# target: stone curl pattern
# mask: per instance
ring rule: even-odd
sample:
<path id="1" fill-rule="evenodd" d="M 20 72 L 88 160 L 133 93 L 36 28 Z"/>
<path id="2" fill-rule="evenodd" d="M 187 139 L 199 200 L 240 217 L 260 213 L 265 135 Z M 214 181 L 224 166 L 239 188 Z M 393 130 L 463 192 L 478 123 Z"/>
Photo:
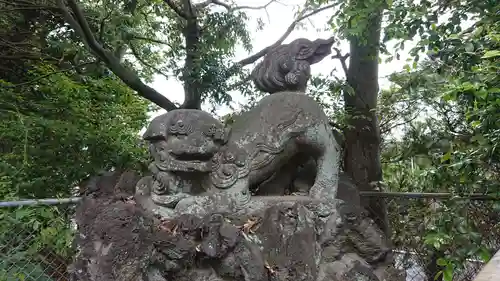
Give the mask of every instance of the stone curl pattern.
<path id="1" fill-rule="evenodd" d="M 278 134 L 281 138 L 275 144 L 265 143 L 257 143 L 252 151 L 248 155 L 246 159 L 243 159 L 242 163 L 236 163 L 237 159 L 234 158 L 235 153 L 227 150 L 225 151 L 221 151 L 214 156 L 213 161 L 213 172 L 210 176 L 213 184 L 218 188 L 223 189 L 229 188 L 235 184 L 237 180 L 247 176 L 252 171 L 260 169 L 266 166 L 272 162 L 276 155 L 282 153 L 285 148 L 285 144 L 290 140 L 302 134 L 302 130 L 300 131 L 292 131 L 282 134 Z M 294 124 L 301 114 L 301 110 L 294 114 L 292 118 L 278 125 L 277 128 L 282 132 Z M 259 155 L 266 155 L 260 162 L 252 162 Z M 228 154 L 233 155 L 233 159 L 227 158 Z"/>

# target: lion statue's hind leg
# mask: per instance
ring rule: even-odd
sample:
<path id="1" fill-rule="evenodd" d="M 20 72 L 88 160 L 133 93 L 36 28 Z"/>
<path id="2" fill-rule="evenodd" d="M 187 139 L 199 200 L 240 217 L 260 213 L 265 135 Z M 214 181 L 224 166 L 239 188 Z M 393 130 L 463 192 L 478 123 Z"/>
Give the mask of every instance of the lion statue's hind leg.
<path id="1" fill-rule="evenodd" d="M 312 198 L 319 199 L 325 199 L 332 200 L 336 198 L 337 192 L 340 157 L 340 149 L 328 124 L 320 123 L 308 128 L 301 136 L 297 138 L 298 143 L 311 149 L 315 152 L 315 156 L 317 165 L 317 172 L 314 183 L 309 192 L 309 194 Z"/>

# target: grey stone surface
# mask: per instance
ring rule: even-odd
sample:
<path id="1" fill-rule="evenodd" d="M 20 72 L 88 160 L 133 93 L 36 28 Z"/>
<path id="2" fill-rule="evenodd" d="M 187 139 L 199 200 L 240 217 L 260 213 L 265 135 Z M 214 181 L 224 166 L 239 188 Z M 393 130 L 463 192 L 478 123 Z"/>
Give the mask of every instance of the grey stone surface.
<path id="1" fill-rule="evenodd" d="M 120 280 L 157 281 L 171 280 L 176 281 L 286 281 L 290 280 L 319 281 L 333 280 L 352 281 L 363 280 L 376 281 L 391 280 L 395 281 L 404 280 L 404 276 L 395 278 L 387 261 L 389 249 L 374 222 L 366 216 L 360 208 L 340 200 L 319 200 L 304 196 L 256 196 L 251 199 L 261 203 L 238 214 L 226 214 L 212 213 L 202 217 L 186 214 L 168 218 L 154 215 L 137 200 L 130 200 L 129 188 L 123 188 L 133 182 L 120 180 L 129 174 L 103 175 L 96 181 L 102 188 L 91 194 L 87 194 L 78 209 L 76 220 L 78 227 L 77 239 L 78 251 L 72 271 L 73 280 L 88 281 Z"/>

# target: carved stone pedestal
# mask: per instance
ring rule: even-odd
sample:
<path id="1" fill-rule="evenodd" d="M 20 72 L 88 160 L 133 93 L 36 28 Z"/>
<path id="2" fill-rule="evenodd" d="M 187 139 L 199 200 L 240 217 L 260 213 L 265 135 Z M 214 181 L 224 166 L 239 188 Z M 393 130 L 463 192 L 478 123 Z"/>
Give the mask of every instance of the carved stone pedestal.
<path id="1" fill-rule="evenodd" d="M 381 281 L 405 280 L 401 276 L 387 275 L 394 272 L 386 262 L 390 251 L 381 232 L 371 220 L 365 216 L 361 209 L 339 200 L 328 202 L 292 196 L 283 197 L 279 201 L 275 198 L 256 197 L 254 206 L 261 206 L 249 209 L 247 214 L 210 214 L 202 218 L 187 214 L 167 219 L 158 218 L 131 199 L 126 185 L 131 183 L 132 174 L 126 173 L 119 177 L 114 173 L 100 178 L 96 183 L 101 187 L 99 191 L 85 197 L 77 212 L 78 235 L 77 242 L 80 248 L 73 270 L 74 280 L 91 281 L 115 280 L 184 281 L 213 281 L 217 280 L 252 281 L 294 280 L 309 281 L 356 281 L 360 280 Z"/>

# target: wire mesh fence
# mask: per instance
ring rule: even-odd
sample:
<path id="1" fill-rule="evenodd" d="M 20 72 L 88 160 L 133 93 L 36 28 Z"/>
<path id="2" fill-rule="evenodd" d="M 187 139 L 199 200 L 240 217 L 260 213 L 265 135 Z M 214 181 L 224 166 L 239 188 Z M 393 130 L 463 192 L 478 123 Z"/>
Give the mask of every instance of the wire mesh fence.
<path id="1" fill-rule="evenodd" d="M 72 218 L 75 206 L 71 204 L 60 204 L 52 206 L 44 205 L 32 206 L 4 207 L 0 209 L 0 281 L 28 280 L 32 281 L 69 280 L 67 270 L 72 258 L 73 252 L 72 244 L 74 229 Z"/>
<path id="2" fill-rule="evenodd" d="M 386 201 L 392 242 L 394 247 L 395 263 L 397 267 L 406 271 L 407 281 L 426 281 L 439 280 L 472 281 L 490 257 L 500 248 L 500 217 L 498 211 L 498 201 L 486 196 L 476 196 L 469 198 L 450 197 L 445 194 L 396 194 L 396 196 L 382 198 Z"/>
<path id="3" fill-rule="evenodd" d="M 394 246 L 394 259 L 396 267 L 405 270 L 407 281 L 423 281 L 442 280 L 447 268 L 452 267 L 453 281 L 472 281 L 484 264 L 484 260 L 500 248 L 500 217 L 497 207 L 497 201 L 481 199 L 416 198 L 403 194 L 397 196 L 385 197 L 378 197 L 386 202 L 390 227 Z M 33 281 L 61 281 L 69 280 L 67 269 L 71 262 L 74 252 L 73 237 L 75 228 L 73 217 L 77 200 L 64 200 L 55 201 L 50 200 L 33 205 L 21 205 L 16 202 L 0 205 L 0 281 L 28 280 Z M 54 205 L 45 205 L 50 202 Z"/>

